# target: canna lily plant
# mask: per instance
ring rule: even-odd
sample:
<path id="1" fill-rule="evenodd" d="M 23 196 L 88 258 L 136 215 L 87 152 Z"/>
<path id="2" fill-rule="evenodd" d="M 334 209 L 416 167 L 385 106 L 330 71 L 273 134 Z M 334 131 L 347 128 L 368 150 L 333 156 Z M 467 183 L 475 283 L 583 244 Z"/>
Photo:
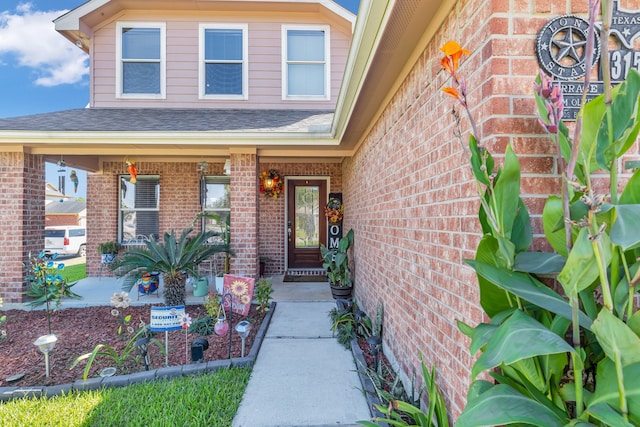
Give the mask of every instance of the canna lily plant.
<path id="1" fill-rule="evenodd" d="M 457 427 L 504 425 L 563 426 L 640 426 L 640 316 L 635 298 L 640 280 L 640 171 L 637 167 L 625 183 L 620 179 L 622 158 L 636 142 L 640 125 L 640 73 L 632 69 L 624 82 L 612 89 L 605 76 L 605 93 L 589 103 L 583 102 L 572 136 L 562 120 L 562 94 L 542 72 L 536 80 L 535 97 L 541 124 L 555 142 L 562 183 L 560 195 L 548 195 L 542 215 L 544 235 L 553 252 L 530 251 L 533 238 L 528 210 L 520 195 L 520 169 L 518 159 L 512 148 L 508 145 L 500 168 L 481 143 L 467 105 L 466 83 L 459 73 L 460 60 L 470 52 L 449 41 L 442 49 L 445 55 L 442 61 L 445 70 L 452 78 L 453 86 L 443 90 L 457 100 L 472 122 L 468 153 L 471 168 L 480 196 L 479 218 L 483 233 L 474 259 L 466 261 L 476 272 L 480 290 L 480 303 L 490 322 L 472 326 L 459 322 L 459 329 L 471 338 L 470 351 L 478 356 L 472 368 L 472 380 L 465 408 L 456 423 Z M 590 24 L 592 33 L 599 1 L 590 0 Z M 604 1 L 602 16 L 609 16 L 610 2 Z M 602 40 L 607 40 L 609 24 L 604 22 Z M 588 45 L 586 62 L 590 64 L 593 47 Z M 607 181 L 609 194 L 602 194 L 602 180 Z M 609 57 L 604 43 L 602 57 Z"/>

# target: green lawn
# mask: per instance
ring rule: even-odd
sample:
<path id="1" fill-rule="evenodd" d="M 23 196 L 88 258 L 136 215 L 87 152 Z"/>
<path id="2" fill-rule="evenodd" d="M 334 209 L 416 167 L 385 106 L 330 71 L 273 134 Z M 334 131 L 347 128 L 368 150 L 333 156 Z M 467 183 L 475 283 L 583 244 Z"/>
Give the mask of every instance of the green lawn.
<path id="1" fill-rule="evenodd" d="M 229 427 L 236 413 L 250 376 L 251 368 L 233 368 L 220 370 L 209 374 L 137 384 L 123 388 L 114 388 L 80 393 L 74 392 L 70 394 L 49 399 L 22 399 L 0 404 L 0 427 L 16 426 L 80 426 L 84 427 L 95 426 L 128 426 L 132 427 L 139 426 L 169 427 L 180 426 L 210 426 Z"/>
<path id="2" fill-rule="evenodd" d="M 82 279 L 86 277 L 86 263 L 74 265 L 69 266 L 65 266 L 62 270 L 62 275 L 65 279 L 67 283 L 76 281 Z"/>

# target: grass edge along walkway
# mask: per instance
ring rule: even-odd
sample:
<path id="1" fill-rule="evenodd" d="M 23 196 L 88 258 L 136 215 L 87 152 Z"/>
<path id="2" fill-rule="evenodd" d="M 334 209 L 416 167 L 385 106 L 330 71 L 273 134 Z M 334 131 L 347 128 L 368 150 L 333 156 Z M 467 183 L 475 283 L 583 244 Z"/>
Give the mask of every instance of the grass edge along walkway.
<path id="1" fill-rule="evenodd" d="M 93 426 L 155 426 L 159 427 L 188 426 L 215 426 L 226 427 L 230 426 L 239 406 L 250 376 L 251 367 L 218 370 L 207 374 L 141 383 L 121 388 L 113 388 L 82 392 L 72 392 L 68 394 L 51 398 L 23 398 L 0 404 L 0 427 L 35 426 L 80 426 L 84 427 Z"/>

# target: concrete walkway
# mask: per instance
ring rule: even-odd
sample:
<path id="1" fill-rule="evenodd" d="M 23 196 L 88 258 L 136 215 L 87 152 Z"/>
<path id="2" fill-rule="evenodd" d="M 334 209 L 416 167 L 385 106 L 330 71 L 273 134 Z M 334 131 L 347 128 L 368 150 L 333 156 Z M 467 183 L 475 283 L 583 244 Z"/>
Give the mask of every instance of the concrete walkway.
<path id="1" fill-rule="evenodd" d="M 274 290 L 272 296 L 277 305 L 271 322 L 255 363 L 249 383 L 233 423 L 233 427 L 298 427 L 355 426 L 357 421 L 370 419 L 371 415 L 357 373 L 356 365 L 351 353 L 338 343 L 332 335 L 328 313 L 335 305 L 327 283 L 282 283 L 283 276 L 275 276 L 272 282 Z M 82 307 L 109 305 L 112 294 L 121 291 L 122 281 L 111 277 L 90 277 L 80 281 L 72 289 L 83 298 L 62 300 L 61 308 Z M 138 297 L 134 290 L 130 294 L 132 305 L 163 304 L 161 282 L 159 295 L 142 295 Z M 187 294 L 187 304 L 202 304 L 204 297 L 194 297 L 189 288 Z M 21 308 L 18 304 L 6 304 L 2 309 Z"/>
<path id="2" fill-rule="evenodd" d="M 328 313 L 335 306 L 327 283 L 283 283 L 274 279 L 274 299 L 279 302 L 261 348 L 241 404 L 233 423 L 233 427 L 336 426 L 353 426 L 359 420 L 367 420 L 371 417 L 356 370 L 356 366 L 351 353 L 338 343 L 332 335 Z"/>

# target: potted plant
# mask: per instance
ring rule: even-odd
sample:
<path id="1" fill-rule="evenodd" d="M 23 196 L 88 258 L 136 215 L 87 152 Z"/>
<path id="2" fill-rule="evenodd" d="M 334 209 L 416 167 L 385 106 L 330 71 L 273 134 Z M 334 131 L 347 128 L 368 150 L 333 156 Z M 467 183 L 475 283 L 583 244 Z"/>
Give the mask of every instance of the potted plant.
<path id="1" fill-rule="evenodd" d="M 189 237 L 193 229 L 187 227 L 177 239 L 173 230 L 169 233 L 165 233 L 161 242 L 152 237 L 149 241 L 144 242 L 146 247 L 131 247 L 124 252 L 120 260 L 111 266 L 118 277 L 124 277 L 123 290 L 130 291 L 136 281 L 147 271 L 154 271 L 163 275 L 165 305 L 172 306 L 184 305 L 185 301 L 187 274 L 198 277 L 197 270 L 198 265 L 217 253 L 229 253 L 229 246 L 225 244 L 207 244 L 208 240 L 216 235 L 213 231 L 201 232 Z"/>
<path id="2" fill-rule="evenodd" d="M 112 263 L 115 259 L 119 251 L 121 250 L 122 246 L 118 243 L 114 241 L 109 241 L 98 244 L 98 250 L 101 255 L 102 259 L 102 264 L 108 264 Z"/>
<path id="3" fill-rule="evenodd" d="M 332 294 L 335 299 L 342 298 L 347 298 L 351 296 L 353 282 L 351 276 L 351 272 L 349 265 L 348 251 L 353 243 L 354 233 L 351 228 L 344 238 L 342 238 L 336 248 L 330 249 L 321 244 L 321 253 L 323 260 L 323 267 L 327 272 L 328 277 L 332 291 Z"/>

